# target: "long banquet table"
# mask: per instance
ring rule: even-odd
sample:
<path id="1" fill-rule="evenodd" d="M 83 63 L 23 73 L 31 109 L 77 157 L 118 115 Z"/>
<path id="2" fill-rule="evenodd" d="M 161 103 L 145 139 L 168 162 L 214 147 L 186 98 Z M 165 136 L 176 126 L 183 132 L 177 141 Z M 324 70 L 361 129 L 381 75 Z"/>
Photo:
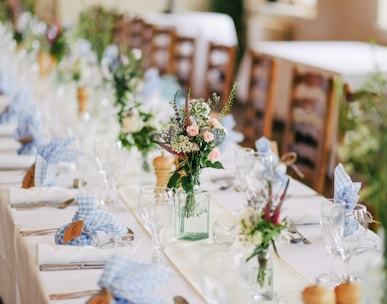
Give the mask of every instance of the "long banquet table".
<path id="1" fill-rule="evenodd" d="M 19 210 L 10 207 L 7 186 L 0 189 L 0 294 L 5 303 L 69 303 L 84 303 L 88 298 L 57 301 L 49 301 L 48 295 L 54 293 L 62 293 L 94 289 L 98 289 L 97 284 L 103 270 L 39 271 L 36 261 L 36 244 L 54 244 L 54 235 L 47 235 L 22 237 L 19 233 L 20 229 L 38 229 L 58 227 L 69 222 L 78 206 L 71 206 L 61 210 L 49 207 Z M 318 208 L 322 197 L 301 183 L 292 179 L 290 185 L 287 198 L 283 207 L 283 215 L 299 223 L 311 223 L 297 226 L 312 242 L 311 246 L 302 243 L 292 244 L 284 239 L 276 241 L 280 258 L 274 258 L 274 283 L 277 303 L 302 303 L 300 294 L 304 287 L 314 283 L 316 275 L 325 272 L 328 266 L 328 254 L 324 246 L 318 222 Z M 208 250 L 222 250 L 211 243 L 211 239 L 193 242 L 187 241 L 179 241 L 170 235 L 165 252 L 165 263 L 172 270 L 173 276 L 167 283 L 156 289 L 156 293 L 168 303 L 172 303 L 172 298 L 176 295 L 182 295 L 191 303 L 207 303 L 206 299 L 200 284 L 200 265 Z M 210 228 L 217 218 L 232 217 L 234 212 L 243 208 L 245 200 L 243 194 L 235 191 L 231 187 L 225 190 L 221 190 L 223 183 L 233 177 L 232 150 L 229 146 L 223 156 L 225 170 L 208 169 L 203 172 L 202 186 L 211 192 Z M 142 236 L 143 240 L 135 257 L 142 262 L 149 262 L 152 251 L 152 246 L 150 238 L 137 216 L 136 202 L 139 186 L 136 172 L 129 168 L 134 166 L 133 158 L 129 158 L 125 168 L 129 171 L 120 188 L 120 208 L 115 212 L 120 220 L 137 234 Z M 354 257 L 351 261 L 352 270 L 361 273 L 374 253 L 371 249 Z M 67 188 L 74 178 L 85 175 L 75 170 L 68 170 L 60 173 L 57 178 L 57 184 Z M 241 280 L 235 270 L 238 268 L 230 268 L 225 262 L 224 269 L 224 276 L 233 278 L 235 290 L 239 290 Z M 379 246 L 379 238 L 371 230 L 366 238 Z M 238 294 L 236 298 L 231 298 L 228 303 L 242 303 L 244 295 Z M 335 257 L 336 272 L 341 272 L 341 257 Z M 92 163 L 86 155 L 80 160 L 84 163 Z M 91 165 L 87 175 L 93 177 L 93 169 Z M 20 186 L 17 182 L 14 187 Z"/>

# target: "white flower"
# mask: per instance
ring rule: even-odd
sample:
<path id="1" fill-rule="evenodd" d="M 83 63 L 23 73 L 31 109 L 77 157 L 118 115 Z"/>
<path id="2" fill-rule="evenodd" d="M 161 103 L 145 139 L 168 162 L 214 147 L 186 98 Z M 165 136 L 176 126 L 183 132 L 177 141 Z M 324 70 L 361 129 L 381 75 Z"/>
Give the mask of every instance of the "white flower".
<path id="1" fill-rule="evenodd" d="M 128 115 L 123 118 L 122 123 L 121 132 L 124 133 L 134 133 L 138 132 L 144 127 L 144 123 L 141 118 L 137 115 Z"/>

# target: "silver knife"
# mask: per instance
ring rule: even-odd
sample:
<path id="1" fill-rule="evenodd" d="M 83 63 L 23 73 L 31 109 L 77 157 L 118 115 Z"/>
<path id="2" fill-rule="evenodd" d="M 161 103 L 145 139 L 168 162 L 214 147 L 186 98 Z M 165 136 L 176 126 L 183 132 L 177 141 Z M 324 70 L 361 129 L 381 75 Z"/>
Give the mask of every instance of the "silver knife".
<path id="1" fill-rule="evenodd" d="M 58 206 L 58 203 L 50 202 L 45 202 L 41 201 L 43 202 L 35 202 L 17 203 L 11 204 L 11 208 L 20 209 L 35 208 L 40 207 L 44 207 L 49 206 L 54 207 Z"/>
<path id="2" fill-rule="evenodd" d="M 105 265 L 104 261 L 99 263 L 78 263 L 58 264 L 43 264 L 39 266 L 40 271 L 51 271 L 70 270 L 74 270 L 95 269 L 103 269 Z"/>

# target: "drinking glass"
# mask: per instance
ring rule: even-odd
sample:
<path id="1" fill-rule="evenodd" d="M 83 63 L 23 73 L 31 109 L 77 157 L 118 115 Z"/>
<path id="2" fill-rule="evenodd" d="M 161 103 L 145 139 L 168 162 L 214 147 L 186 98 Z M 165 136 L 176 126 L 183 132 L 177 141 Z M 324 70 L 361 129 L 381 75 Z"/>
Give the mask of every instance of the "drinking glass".
<path id="1" fill-rule="evenodd" d="M 165 247 L 161 234 L 169 228 L 173 213 L 173 206 L 174 202 L 173 193 L 171 189 L 165 187 L 153 186 L 148 186 L 141 188 L 138 201 L 138 211 L 142 222 L 151 235 L 154 248 L 151 262 L 157 264 L 162 264 L 162 253 Z"/>
<path id="2" fill-rule="evenodd" d="M 248 156 L 254 154 L 254 149 L 242 147 L 235 150 L 234 155 L 234 164 L 235 168 L 233 186 L 234 184 L 234 189 L 237 191 L 245 191 L 247 186 L 246 175 L 248 171 L 248 169 L 246 165 L 246 160 Z"/>
<path id="3" fill-rule="evenodd" d="M 330 228 L 332 224 L 334 217 L 332 211 L 335 206 L 345 206 L 344 200 L 338 199 L 325 199 L 321 202 L 320 209 L 320 223 L 321 231 L 324 243 L 329 255 L 329 265 L 328 272 L 321 274 L 317 276 L 317 280 L 322 284 L 331 287 L 338 285 L 342 280 L 341 276 L 333 272 L 333 256 L 337 251 L 334 239 L 334 237 Z"/>
<path id="4" fill-rule="evenodd" d="M 118 189 L 117 180 L 120 165 L 123 166 L 123 160 L 119 153 L 120 153 L 120 142 L 103 139 L 97 139 L 94 144 L 94 158 L 103 181 L 103 187 L 105 190 L 104 205 L 109 209 L 116 212 L 118 196 L 117 193 Z"/>
<path id="5" fill-rule="evenodd" d="M 347 203 L 344 205 L 335 205 L 331 213 L 332 219 L 330 227 L 331 227 L 334 241 L 336 247 L 343 259 L 345 268 L 343 276 L 344 281 L 356 280 L 359 278 L 350 275 L 349 266 L 351 257 L 361 244 L 365 237 L 368 229 L 368 215 L 366 207 L 364 205 L 356 204 L 352 209 Z"/>
<path id="6" fill-rule="evenodd" d="M 247 156 L 245 163 L 247 169 L 248 167 L 248 171 L 246 175 L 247 184 L 247 188 L 245 192 L 247 197 L 248 205 L 256 209 L 259 209 L 263 207 L 267 201 L 269 193 L 269 186 L 268 182 L 273 180 L 274 176 L 274 170 L 273 153 L 255 152 L 252 154 Z"/>

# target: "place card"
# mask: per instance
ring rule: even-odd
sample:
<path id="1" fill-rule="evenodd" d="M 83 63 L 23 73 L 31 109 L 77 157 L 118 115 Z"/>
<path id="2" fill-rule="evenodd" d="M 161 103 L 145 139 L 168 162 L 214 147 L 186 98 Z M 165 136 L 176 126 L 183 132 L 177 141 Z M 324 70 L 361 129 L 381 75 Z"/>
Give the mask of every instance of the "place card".
<path id="1" fill-rule="evenodd" d="M 35 164 L 34 164 L 29 168 L 28 168 L 22 182 L 22 188 L 30 188 L 35 186 L 34 182 L 35 168 Z"/>
<path id="2" fill-rule="evenodd" d="M 113 299 L 113 295 L 105 288 L 104 288 L 96 295 L 91 298 L 87 303 L 88 304 L 109 304 L 112 299 Z"/>
<path id="3" fill-rule="evenodd" d="M 80 235 L 81 235 L 83 227 L 83 220 L 79 220 L 74 222 L 69 226 L 68 226 L 64 233 L 63 242 L 64 243 L 66 243 L 79 236 Z"/>

